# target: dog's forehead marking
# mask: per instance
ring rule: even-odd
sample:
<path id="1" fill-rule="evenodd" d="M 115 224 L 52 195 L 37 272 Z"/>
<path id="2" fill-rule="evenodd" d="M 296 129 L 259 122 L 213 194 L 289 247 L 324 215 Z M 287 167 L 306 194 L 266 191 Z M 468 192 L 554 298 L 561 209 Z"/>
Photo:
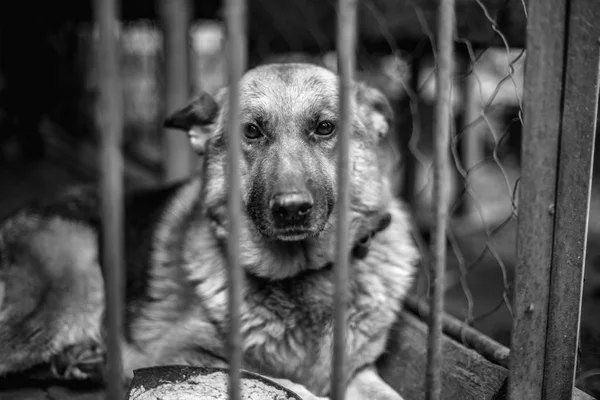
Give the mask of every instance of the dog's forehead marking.
<path id="1" fill-rule="evenodd" d="M 334 73 L 324 68 L 308 64 L 277 64 L 259 67 L 247 72 L 240 83 L 240 97 L 242 109 L 252 113 L 258 113 L 267 114 L 276 113 L 277 115 L 290 117 L 303 115 L 316 109 L 337 108 L 338 88 L 338 78 Z"/>

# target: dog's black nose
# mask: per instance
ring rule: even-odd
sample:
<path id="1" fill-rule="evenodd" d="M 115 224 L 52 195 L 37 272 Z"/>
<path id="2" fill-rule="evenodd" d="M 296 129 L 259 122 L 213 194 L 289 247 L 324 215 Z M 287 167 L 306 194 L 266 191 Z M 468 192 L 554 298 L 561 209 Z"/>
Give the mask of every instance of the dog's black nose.
<path id="1" fill-rule="evenodd" d="M 293 223 L 303 223 L 309 215 L 313 206 L 313 200 L 309 193 L 287 193 L 275 195 L 271 200 L 270 205 L 271 211 L 275 220 L 279 222 L 288 224 Z"/>

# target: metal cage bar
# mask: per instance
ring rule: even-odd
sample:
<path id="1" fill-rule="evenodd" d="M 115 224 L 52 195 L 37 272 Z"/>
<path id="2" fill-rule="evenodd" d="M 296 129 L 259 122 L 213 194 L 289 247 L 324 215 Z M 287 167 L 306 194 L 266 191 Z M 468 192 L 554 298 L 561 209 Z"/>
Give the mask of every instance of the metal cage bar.
<path id="1" fill-rule="evenodd" d="M 347 378 L 344 370 L 346 341 L 346 312 L 348 269 L 350 251 L 349 246 L 349 233 L 350 187 L 349 183 L 350 165 L 350 138 L 352 134 L 352 90 L 355 61 L 355 56 L 357 28 L 356 14 L 358 0 L 339 0 L 338 5 L 337 36 L 339 82 L 339 130 L 337 138 L 338 164 L 338 204 L 336 240 L 336 261 L 334 269 L 334 315 L 333 358 L 331 377 L 331 400 L 341 400 L 345 397 Z"/>
<path id="2" fill-rule="evenodd" d="M 446 188 L 449 180 L 450 130 L 452 105 L 451 98 L 453 71 L 453 61 L 454 48 L 453 38 L 455 26 L 454 0 L 447 0 L 440 3 L 438 10 L 437 52 L 436 93 L 437 91 L 434 114 L 434 142 L 433 196 L 436 201 L 435 208 L 435 223 L 433 235 L 433 253 L 431 294 L 430 303 L 431 310 L 429 322 L 426 381 L 426 400 L 436 400 L 441 398 L 441 385 L 442 347 L 443 334 L 442 329 L 444 309 L 444 285 L 446 261 L 446 231 L 448 220 L 448 196 Z"/>
<path id="3" fill-rule="evenodd" d="M 118 31 L 118 0 L 94 0 L 94 16 L 99 30 L 99 55 L 98 59 L 99 93 L 97 108 L 97 118 L 100 134 L 100 175 L 102 230 L 101 248 L 105 279 L 106 319 L 107 337 L 106 341 L 107 353 L 107 399 L 124 399 L 123 372 L 121 349 L 121 342 L 123 327 L 124 281 L 124 237 L 123 216 L 124 212 L 123 189 L 123 160 L 121 149 L 123 126 L 123 102 L 121 85 Z"/>
<path id="4" fill-rule="evenodd" d="M 229 316 L 230 320 L 228 349 L 229 371 L 229 394 L 231 400 L 241 400 L 242 340 L 240 318 L 240 311 L 242 299 L 243 276 L 239 258 L 240 242 L 239 235 L 242 203 L 240 170 L 241 142 L 240 102 L 239 98 L 240 80 L 246 68 L 246 0 L 227 0 L 225 6 L 228 37 L 227 50 L 229 90 L 229 111 L 227 132 L 228 154 L 228 177 L 229 187 L 228 191 L 229 237 L 227 242 L 229 291 Z"/>
<path id="5" fill-rule="evenodd" d="M 190 0 L 158 0 L 160 16 L 163 27 L 164 41 L 165 89 L 166 111 L 170 112 L 186 103 L 190 94 L 189 63 L 189 46 L 190 12 L 191 7 Z M 163 159 L 163 181 L 170 182 L 188 177 L 192 169 L 194 160 L 193 153 L 190 148 L 188 138 L 184 135 L 165 132 L 163 139 L 164 148 Z"/>

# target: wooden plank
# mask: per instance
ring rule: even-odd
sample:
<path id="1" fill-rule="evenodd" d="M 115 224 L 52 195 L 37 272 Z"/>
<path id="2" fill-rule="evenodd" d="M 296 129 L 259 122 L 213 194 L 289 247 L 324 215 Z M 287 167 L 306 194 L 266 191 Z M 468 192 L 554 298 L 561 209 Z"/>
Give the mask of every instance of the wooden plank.
<path id="1" fill-rule="evenodd" d="M 581 308 L 581 302 L 586 253 L 589 205 L 590 201 L 598 102 L 600 51 L 598 40 L 600 36 L 600 1 L 572 0 L 569 4 L 568 36 L 566 46 L 567 54 L 559 162 L 559 168 L 554 231 L 554 239 L 544 377 L 544 399 L 557 400 L 571 398 L 575 379 Z"/>
<path id="2" fill-rule="evenodd" d="M 380 361 L 378 365 L 381 377 L 405 398 L 413 400 L 425 400 L 424 379 L 426 368 L 426 345 L 428 328 L 426 324 L 409 311 L 405 311 L 401 319 L 395 327 L 386 354 Z M 442 382 L 441 399 L 455 400 L 453 399 L 472 400 L 491 399 L 499 392 L 508 377 L 506 369 L 490 362 L 473 350 L 468 349 L 458 342 L 444 335 L 442 342 L 443 358 L 441 374 Z"/>
<path id="3" fill-rule="evenodd" d="M 164 39 L 165 83 L 165 90 L 166 112 L 170 113 L 186 104 L 189 100 L 190 93 L 189 70 L 189 44 L 188 40 L 190 23 L 190 0 L 158 0 L 163 27 Z M 163 178 L 165 182 L 170 182 L 180 180 L 190 175 L 195 157 L 191 148 L 187 135 L 169 130 L 165 130 L 163 140 L 164 145 L 163 172 Z"/>
<path id="4" fill-rule="evenodd" d="M 499 343 L 449 314 L 444 313 L 443 318 L 443 332 L 449 337 L 461 343 L 468 348 L 474 350 L 492 363 L 508 368 L 509 353 L 509 349 Z M 419 301 L 415 298 L 409 297 L 406 301 L 405 305 L 406 309 L 424 319 L 428 318 L 430 311 L 428 305 Z"/>
<path id="5" fill-rule="evenodd" d="M 506 399 L 506 384 L 508 377 L 508 370 L 462 344 L 461 339 L 445 335 L 443 341 L 442 386 L 441 399 L 446 400 L 452 400 L 459 399 L 464 400 L 501 399 Z M 413 400 L 425 400 L 425 394 L 423 390 L 426 365 L 425 357 L 428 326 L 411 310 L 405 310 L 393 328 L 386 352 L 378 362 L 379 372 L 383 379 L 405 398 Z M 571 399 L 576 400 L 593 400 L 594 398 L 576 388 Z M 509 349 L 497 343 L 495 346 L 499 354 L 507 355 Z M 450 332 L 457 331 L 455 327 L 448 326 L 444 321 L 444 332 Z M 520 396 L 515 399 L 522 399 L 527 397 Z"/>
<path id="6" fill-rule="evenodd" d="M 574 400 L 596 400 L 594 397 L 576 388 L 574 391 L 572 398 Z"/>
<path id="7" fill-rule="evenodd" d="M 529 23 L 527 33 L 527 58 L 525 67 L 524 122 L 522 149 L 522 158 L 517 236 L 517 261 L 514 284 L 515 298 L 513 309 L 514 318 L 512 332 L 509 389 L 509 398 L 542 399 L 542 391 L 551 267 L 554 218 L 552 212 L 556 194 L 559 137 L 561 122 L 562 81 L 564 68 L 564 41 L 566 30 L 566 0 L 547 1 L 543 0 L 531 0 L 529 4 Z"/>
<path id="8" fill-rule="evenodd" d="M 101 255 L 105 273 L 106 327 L 108 398 L 113 399 L 124 398 L 122 356 L 120 344 L 123 336 L 124 268 L 124 237 L 123 216 L 124 212 L 123 189 L 123 162 L 121 150 L 123 127 L 123 105 L 118 38 L 118 0 L 94 0 L 94 11 L 99 33 L 98 57 L 99 93 L 96 118 L 99 125 L 101 148 L 100 154 L 101 174 L 100 178 L 101 210 L 103 229 L 101 241 Z"/>

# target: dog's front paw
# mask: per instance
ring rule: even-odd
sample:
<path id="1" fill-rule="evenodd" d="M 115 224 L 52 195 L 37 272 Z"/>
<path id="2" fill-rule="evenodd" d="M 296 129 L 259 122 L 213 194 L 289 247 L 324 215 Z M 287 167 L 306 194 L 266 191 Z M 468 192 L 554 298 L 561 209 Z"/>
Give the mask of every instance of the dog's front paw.
<path id="1" fill-rule="evenodd" d="M 52 375 L 61 379 L 72 380 L 102 380 L 105 351 L 98 343 L 81 343 L 67 348 L 62 352 L 51 359 L 50 366 Z"/>
<path id="2" fill-rule="evenodd" d="M 321 397 L 314 394 L 308 390 L 304 385 L 298 384 L 286 379 L 272 378 L 268 378 L 274 381 L 284 387 L 292 391 L 299 396 L 304 400 L 330 400 L 326 397 Z"/>

